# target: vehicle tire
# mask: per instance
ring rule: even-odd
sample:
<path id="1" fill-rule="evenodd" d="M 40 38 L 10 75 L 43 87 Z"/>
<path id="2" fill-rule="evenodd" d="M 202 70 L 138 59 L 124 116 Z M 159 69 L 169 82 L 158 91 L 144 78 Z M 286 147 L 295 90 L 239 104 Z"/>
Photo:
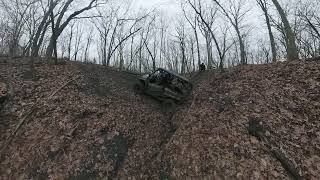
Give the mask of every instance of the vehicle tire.
<path id="1" fill-rule="evenodd" d="M 135 93 L 140 94 L 142 94 L 144 90 L 144 86 L 140 83 L 136 83 L 134 86 L 134 89 Z"/>
<path id="2" fill-rule="evenodd" d="M 171 99 L 164 99 L 166 100 L 162 101 L 162 110 L 163 108 L 164 112 L 169 113 L 170 113 L 170 114 L 175 112 L 176 110 L 177 105 L 176 105 L 175 101 L 174 101 Z"/>

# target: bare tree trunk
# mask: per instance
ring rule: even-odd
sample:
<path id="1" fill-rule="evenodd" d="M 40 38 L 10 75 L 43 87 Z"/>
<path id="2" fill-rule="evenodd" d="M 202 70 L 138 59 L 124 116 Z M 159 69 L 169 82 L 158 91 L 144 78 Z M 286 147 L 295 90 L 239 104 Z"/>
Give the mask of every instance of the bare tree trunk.
<path id="1" fill-rule="evenodd" d="M 237 34 L 238 38 L 240 47 L 240 54 L 241 62 L 239 62 L 243 65 L 246 65 L 247 63 L 247 59 L 246 55 L 245 46 L 243 40 L 243 38 L 241 36 L 240 30 L 238 26 L 235 27 Z"/>
<path id="2" fill-rule="evenodd" d="M 206 31 L 205 34 L 206 43 L 207 53 L 207 57 L 208 55 L 207 59 L 208 63 L 207 61 L 208 69 L 210 69 L 212 68 L 213 57 L 212 56 L 212 44 L 209 32 Z"/>
<path id="3" fill-rule="evenodd" d="M 119 68 L 121 72 L 124 68 L 124 62 L 123 49 L 123 45 L 120 45 L 119 50 L 119 57 L 120 59 Z"/>
<path id="4" fill-rule="evenodd" d="M 77 61 L 78 54 L 80 50 L 80 45 L 82 37 L 83 32 L 82 31 L 78 25 L 77 27 L 76 36 L 75 45 L 74 52 L 75 50 L 74 56 L 74 60 Z"/>
<path id="5" fill-rule="evenodd" d="M 191 51 L 192 59 L 192 63 L 193 69 L 192 67 L 193 70 L 191 71 L 195 72 L 196 71 L 195 60 L 194 44 L 194 40 L 192 39 L 190 43 L 191 45 Z"/>
<path id="6" fill-rule="evenodd" d="M 36 57 L 39 55 L 39 51 L 42 43 L 43 42 L 43 38 L 49 24 L 50 24 L 50 20 L 49 22 L 48 19 L 51 13 L 55 7 L 56 7 L 60 0 L 56 0 L 54 1 L 50 1 L 49 8 L 45 13 L 40 24 L 37 29 L 37 31 L 35 34 L 32 45 L 32 51 L 31 55 L 34 57 Z"/>
<path id="7" fill-rule="evenodd" d="M 103 58 L 102 63 L 105 67 L 107 63 L 106 64 L 107 60 L 107 34 L 104 34 L 103 41 Z"/>
<path id="8" fill-rule="evenodd" d="M 154 43 L 153 47 L 154 49 L 153 50 L 153 54 L 154 54 L 152 58 L 152 63 L 153 71 L 157 70 L 156 69 L 156 54 L 157 56 L 156 49 L 157 49 L 156 46 L 156 39 L 154 39 Z"/>
<path id="9" fill-rule="evenodd" d="M 181 68 L 181 72 L 182 74 L 186 72 L 186 66 L 187 62 L 186 55 L 186 43 L 185 41 L 186 37 L 184 24 L 181 24 L 179 28 L 178 26 L 176 29 L 177 34 L 178 34 L 177 38 L 179 39 L 180 48 L 182 57 Z"/>
<path id="10" fill-rule="evenodd" d="M 109 45 L 108 51 L 107 55 L 106 62 L 104 60 L 103 65 L 109 67 L 110 65 L 110 63 L 112 55 L 112 48 L 114 44 L 116 32 L 117 32 L 118 24 L 118 20 L 117 23 L 114 28 L 113 31 Z"/>
<path id="11" fill-rule="evenodd" d="M 198 67 L 200 67 L 201 61 L 200 48 L 198 35 L 197 28 L 195 28 L 194 31 L 196 40 L 197 48 L 198 63 Z"/>
<path id="12" fill-rule="evenodd" d="M 73 36 L 73 30 L 74 24 L 72 24 L 70 28 L 70 33 L 68 47 L 68 60 L 71 60 L 71 48 Z"/>
<path id="13" fill-rule="evenodd" d="M 143 42 L 144 41 L 143 38 L 143 31 L 141 34 L 140 44 L 139 51 L 139 71 L 141 75 L 142 73 L 142 56 Z"/>
<path id="14" fill-rule="evenodd" d="M 133 50 L 134 40 L 134 36 L 131 37 L 130 50 L 130 61 L 129 68 L 131 66 L 134 61 L 134 54 Z"/>
<path id="15" fill-rule="evenodd" d="M 163 45 L 164 33 L 164 29 L 165 28 L 161 27 L 161 31 L 160 35 L 161 33 L 160 37 L 161 35 L 160 40 L 160 46 L 159 61 L 161 67 L 162 65 L 162 59 Z"/>
<path id="16" fill-rule="evenodd" d="M 186 71 L 186 61 L 187 63 L 186 59 L 185 46 L 185 42 L 182 42 L 181 47 L 182 59 L 181 72 L 183 75 Z"/>
<path id="17" fill-rule="evenodd" d="M 273 4 L 275 5 L 278 12 L 280 16 L 284 26 L 284 28 L 286 35 L 287 53 L 287 57 L 289 61 L 294 60 L 300 59 L 299 58 L 298 52 L 297 48 L 295 40 L 296 40 L 295 35 L 292 29 L 285 13 L 281 6 L 277 0 L 272 0 Z"/>
<path id="18" fill-rule="evenodd" d="M 72 13 L 69 17 L 67 17 L 66 21 L 61 24 L 61 22 L 68 8 L 74 0 L 68 0 L 65 4 L 60 13 L 58 19 L 56 23 L 55 31 L 55 35 L 52 35 L 50 39 L 50 42 L 47 48 L 46 55 L 47 57 L 51 57 L 54 49 L 55 43 L 61 34 L 70 22 L 72 20 L 77 16 L 84 12 L 89 10 L 93 8 L 93 3 L 97 1 L 98 0 L 91 0 L 88 6 Z M 53 13 L 53 8 L 51 12 Z"/>
<path id="19" fill-rule="evenodd" d="M 58 62 L 57 48 L 56 43 L 57 45 L 57 39 L 55 38 L 53 42 L 54 54 L 54 59 L 56 65 Z M 51 20 L 52 32 L 52 36 L 55 37 L 56 35 L 55 28 L 54 17 L 53 10 L 50 15 Z M 52 3 L 52 0 L 51 1 Z"/>
<path id="20" fill-rule="evenodd" d="M 89 49 L 91 45 L 92 39 L 92 35 L 93 29 L 91 29 L 87 39 L 87 41 L 86 45 L 84 59 L 85 57 L 84 61 L 86 62 L 90 62 L 88 61 L 89 59 Z"/>
<path id="21" fill-rule="evenodd" d="M 268 30 L 270 41 L 272 53 L 272 62 L 277 62 L 277 54 L 276 45 L 273 33 L 271 27 L 270 20 L 268 15 L 266 12 L 265 17 L 266 15 L 266 21 L 268 29 Z"/>
<path id="22" fill-rule="evenodd" d="M 193 30 L 195 36 L 197 49 L 198 65 L 198 67 L 200 67 L 201 61 L 200 49 L 199 40 L 197 28 L 198 28 L 197 13 L 195 16 L 193 21 L 192 21 L 188 18 L 187 14 L 184 9 L 183 10 L 185 17 L 191 26 Z M 189 3 L 191 3 L 190 1 Z"/>
<path id="23" fill-rule="evenodd" d="M 274 37 L 271 26 L 270 19 L 268 11 L 267 3 L 266 0 L 257 0 L 258 5 L 259 5 L 264 13 L 265 18 L 268 30 L 269 37 L 271 46 L 272 54 L 272 62 L 276 62 L 277 60 L 277 54 L 276 45 Z"/>
<path id="24" fill-rule="evenodd" d="M 240 2 L 237 3 L 233 2 L 229 8 L 231 9 L 231 13 L 229 10 L 229 12 L 222 6 L 218 0 L 213 0 L 221 9 L 224 14 L 230 22 L 234 28 L 236 32 L 239 43 L 240 49 L 240 59 L 241 57 L 240 63 L 243 65 L 247 64 L 247 57 L 244 42 L 244 40 L 240 31 L 240 24 L 242 17 L 248 12 L 240 13 L 241 7 L 244 5 Z"/>

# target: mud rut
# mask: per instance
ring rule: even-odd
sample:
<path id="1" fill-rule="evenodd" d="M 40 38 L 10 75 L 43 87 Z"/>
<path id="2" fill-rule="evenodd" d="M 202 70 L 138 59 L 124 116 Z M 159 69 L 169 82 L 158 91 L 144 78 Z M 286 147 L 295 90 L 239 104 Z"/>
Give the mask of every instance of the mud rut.
<path id="1" fill-rule="evenodd" d="M 155 154 L 154 158 L 156 158 L 156 160 L 160 162 L 159 177 L 160 180 L 166 180 L 170 179 L 170 170 L 168 164 L 168 162 L 166 162 L 165 152 L 168 145 L 171 141 L 172 137 L 174 136 L 176 132 L 179 128 L 182 121 L 182 120 L 178 118 L 181 118 L 176 116 L 179 111 L 179 109 L 183 108 L 187 108 L 189 109 L 193 107 L 193 103 L 194 99 L 192 92 L 190 96 L 184 104 L 179 107 L 171 114 L 166 116 L 167 122 L 168 124 L 169 122 L 170 128 L 167 133 L 166 137 L 162 139 L 160 151 Z M 197 88 L 200 83 L 208 74 L 207 72 L 201 72 L 203 73 L 199 73 L 191 75 L 190 80 L 193 84 L 194 85 L 193 89 Z"/>
<path id="2" fill-rule="evenodd" d="M 161 110 L 163 113 L 164 118 L 166 122 L 165 123 L 167 128 L 164 137 L 161 137 L 161 141 L 159 151 L 155 152 L 151 160 L 160 163 L 158 174 L 159 179 L 163 180 L 170 179 L 170 168 L 166 159 L 165 153 L 168 145 L 171 141 L 176 132 L 179 128 L 182 120 L 177 115 L 180 109 L 187 108 L 192 108 L 194 99 L 193 95 L 191 94 L 187 101 L 174 110 L 176 111 L 169 113 L 165 112 L 165 110 Z M 120 135 L 109 141 L 105 141 L 107 142 L 106 147 L 109 147 L 107 154 L 115 163 L 114 168 L 112 174 L 107 179 L 117 179 L 118 172 L 122 169 L 129 149 L 134 142 L 130 142 L 130 140 Z M 133 90 L 133 87 L 138 77 L 138 76 L 133 74 L 124 72 L 122 78 L 127 80 L 129 84 L 126 84 L 126 87 Z M 195 89 L 198 85 L 208 74 L 207 72 L 200 73 L 194 74 L 189 78 L 193 84 Z M 76 177 L 72 177 L 69 179 L 91 179 L 93 174 L 86 174 L 86 173 Z M 140 95 L 151 100 L 151 102 L 159 104 L 158 105 L 161 109 L 161 103 L 154 99 L 148 96 Z M 86 66 L 81 65 L 80 67 L 83 71 L 88 72 L 91 70 Z M 105 87 L 94 89 L 97 93 L 105 91 Z M 115 156 L 116 153 L 120 156 Z M 97 82 L 91 82 L 94 83 L 99 83 Z"/>
<path id="3" fill-rule="evenodd" d="M 179 127 L 174 121 L 176 121 L 176 114 L 180 108 L 187 106 L 189 101 L 192 97 L 189 98 L 186 103 L 175 109 L 175 111 L 170 113 L 165 112 L 161 107 L 161 103 L 151 97 L 143 95 L 136 95 L 137 96 L 143 96 L 139 103 L 144 103 L 142 99 L 148 99 L 149 102 L 157 104 L 157 105 L 162 112 L 165 120 L 164 124 L 165 124 L 166 129 L 164 133 L 164 137 L 160 137 L 159 151 L 155 152 L 152 157 L 151 161 L 156 161 L 160 164 L 160 168 L 158 174 L 159 179 L 169 179 L 169 171 L 165 159 L 164 152 L 168 143 L 169 143 L 171 138 L 172 138 Z M 104 146 L 108 149 L 105 153 L 106 157 L 114 162 L 112 173 L 106 179 L 117 179 L 118 173 L 123 167 L 129 150 L 134 143 L 135 142 L 129 139 L 131 138 L 125 137 L 120 134 L 109 141 L 106 137 Z M 95 70 L 95 66 L 79 64 L 79 69 L 87 74 L 88 82 L 90 82 L 90 87 L 94 87 L 93 92 L 100 96 L 105 96 L 109 94 L 107 86 L 101 85 L 105 78 L 106 78 L 112 75 L 108 74 L 104 74 L 107 72 L 104 69 L 97 74 L 97 71 L 92 71 Z M 113 79 L 122 85 L 123 85 L 134 93 L 133 89 L 134 85 L 137 81 L 139 76 L 131 73 L 125 72 L 121 72 L 120 77 Z M 72 180 L 75 179 L 91 179 L 96 177 L 96 172 L 85 172 L 79 175 L 68 177 Z M 94 163 L 96 161 L 95 152 L 91 156 Z M 94 165 L 93 163 L 91 167 L 85 167 L 91 170 Z M 99 77 L 97 78 L 91 78 L 93 77 Z M 95 151 L 95 148 L 92 149 Z"/>

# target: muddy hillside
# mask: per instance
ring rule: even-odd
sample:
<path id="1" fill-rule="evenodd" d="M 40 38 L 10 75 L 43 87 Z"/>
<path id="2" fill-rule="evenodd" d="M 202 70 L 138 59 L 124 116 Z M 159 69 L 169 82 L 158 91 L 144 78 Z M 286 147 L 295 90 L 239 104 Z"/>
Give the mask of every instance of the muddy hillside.
<path id="1" fill-rule="evenodd" d="M 0 179 L 120 179 L 129 177 L 139 179 L 181 179 L 186 178 L 235 179 L 288 179 L 293 178 L 320 179 L 320 61 L 299 61 L 280 63 L 269 65 L 255 65 L 239 67 L 222 72 L 207 72 L 196 75 L 194 91 L 188 101 L 172 115 L 163 112 L 159 103 L 151 98 L 134 93 L 132 87 L 137 77 L 132 74 L 121 72 L 96 65 L 71 62 L 54 65 L 43 60 L 37 60 L 32 64 L 29 59 L 0 59 L 0 81 L 2 97 L 0 103 Z"/>

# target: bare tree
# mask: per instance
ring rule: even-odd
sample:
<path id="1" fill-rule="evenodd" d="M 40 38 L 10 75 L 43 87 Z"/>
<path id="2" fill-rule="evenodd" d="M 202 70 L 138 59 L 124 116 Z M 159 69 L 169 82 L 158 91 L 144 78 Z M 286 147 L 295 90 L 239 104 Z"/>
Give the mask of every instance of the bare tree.
<path id="1" fill-rule="evenodd" d="M 112 56 L 119 47 L 123 45 L 124 41 L 125 42 L 132 36 L 141 30 L 141 28 L 135 28 L 136 23 L 142 19 L 135 19 L 133 25 L 129 28 L 129 32 L 121 37 L 122 38 L 118 40 L 118 44 L 117 44 L 114 46 L 117 30 L 118 25 L 120 27 L 124 26 L 124 22 L 128 20 L 122 19 L 118 20 L 118 21 L 120 24 L 117 23 L 117 25 L 112 34 L 112 38 L 111 39 L 109 48 L 108 52 L 107 61 L 107 66 L 111 65 L 110 64 L 110 60 Z M 131 18 L 130 20 L 127 21 L 131 21 Z"/>
<path id="2" fill-rule="evenodd" d="M 272 0 L 272 1 L 276 8 L 280 16 L 284 27 L 283 26 L 286 37 L 287 51 L 287 56 L 288 60 L 295 60 L 299 58 L 298 52 L 296 44 L 296 40 L 295 35 L 288 20 L 287 16 L 285 13 L 285 12 L 277 0 Z"/>
<path id="3" fill-rule="evenodd" d="M 26 18 L 28 12 L 31 6 L 37 2 L 36 0 L 32 1 L 18 0 L 13 1 L 1 0 L 0 3 L 0 7 L 5 10 L 7 18 L 11 25 L 7 27 L 11 29 L 8 31 L 9 35 L 9 54 L 10 56 L 14 56 L 18 55 L 19 43 L 21 37 L 22 37 L 25 26 Z M 22 54 L 22 52 L 19 53 Z"/>
<path id="4" fill-rule="evenodd" d="M 227 34 L 228 28 L 227 28 L 223 31 L 222 42 L 219 42 L 219 41 L 215 34 L 216 34 L 213 29 L 213 25 L 216 13 L 217 13 L 216 9 L 212 8 L 209 11 L 208 17 L 206 19 L 204 11 L 202 9 L 201 2 L 200 0 L 197 7 L 194 3 L 193 5 L 190 0 L 188 0 L 189 3 L 193 9 L 200 18 L 201 21 L 203 25 L 204 35 L 206 38 L 208 54 L 208 63 L 209 69 L 212 65 L 210 64 L 213 62 L 212 55 L 211 40 L 208 38 L 212 38 L 215 44 L 219 57 L 219 65 L 218 65 L 221 70 L 223 70 L 224 66 L 224 62 L 226 54 L 226 52 L 230 49 L 233 44 L 229 45 L 227 45 Z"/>
<path id="5" fill-rule="evenodd" d="M 52 30 L 52 36 L 56 37 L 57 36 L 56 33 L 55 28 L 54 15 L 53 10 L 50 14 L 50 18 Z M 57 39 L 53 39 L 52 43 L 53 45 L 54 55 L 55 63 L 56 65 L 58 61 L 57 48 Z M 53 0 L 51 0 L 51 3 L 53 3 Z"/>
<path id="6" fill-rule="evenodd" d="M 300 17 L 304 20 L 306 24 L 315 34 L 318 39 L 320 39 L 320 22 L 319 24 L 320 17 L 317 17 L 317 15 L 315 11 L 311 6 L 315 4 L 309 2 L 308 4 L 304 4 L 299 10 L 298 15 Z"/>
<path id="7" fill-rule="evenodd" d="M 91 0 L 89 4 L 85 7 L 79 10 L 75 11 L 68 16 L 64 22 L 63 23 L 63 19 L 65 15 L 68 10 L 69 6 L 75 1 L 73 0 L 68 0 L 62 7 L 61 11 L 58 13 L 57 20 L 54 27 L 46 53 L 47 58 L 48 57 L 51 57 L 56 45 L 55 43 L 61 34 L 68 25 L 70 22 L 72 20 L 84 12 L 89 10 L 98 5 L 97 2 L 99 0 Z M 53 13 L 53 9 L 52 8 L 50 13 L 54 14 Z M 53 2 L 53 0 L 51 0 L 51 5 Z"/>
<path id="8" fill-rule="evenodd" d="M 75 38 L 74 49 L 74 54 L 73 56 L 75 61 L 79 60 L 77 59 L 78 57 L 79 52 L 82 48 L 81 47 L 81 43 L 83 34 L 83 30 L 80 26 L 78 23 L 76 30 Z"/>
<path id="9" fill-rule="evenodd" d="M 276 62 L 277 60 L 277 53 L 275 39 L 272 31 L 271 24 L 269 16 L 268 7 L 267 1 L 265 0 L 256 0 L 258 4 L 262 10 L 264 14 L 266 23 L 268 30 L 269 37 L 271 46 L 272 56 L 272 62 Z"/>
<path id="10" fill-rule="evenodd" d="M 242 32 L 242 23 L 244 20 L 245 16 L 249 11 L 249 10 L 244 8 L 245 4 L 246 4 L 246 0 L 237 0 L 239 1 L 233 0 L 228 0 L 229 5 L 230 4 L 228 9 L 224 8 L 224 6 L 217 0 L 213 0 L 220 8 L 224 14 L 230 22 L 234 28 L 236 32 L 238 38 L 240 49 L 241 64 L 247 64 L 245 46 L 244 39 L 244 35 Z"/>
<path id="11" fill-rule="evenodd" d="M 193 3 L 189 0 L 188 1 L 189 4 L 200 18 L 200 20 L 198 19 L 200 22 L 202 32 L 206 40 L 207 55 L 208 61 L 208 68 L 211 69 L 212 67 L 213 62 L 212 45 L 212 38 L 216 44 L 216 47 L 219 54 L 221 53 L 219 44 L 217 44 L 217 40 L 214 32 L 213 31 L 213 25 L 215 18 L 216 13 L 217 13 L 216 9 L 212 9 L 212 8 L 209 9 L 209 13 L 206 13 L 203 11 L 201 1 L 198 1 L 198 4 L 194 4 L 195 2 Z"/>
<path id="12" fill-rule="evenodd" d="M 192 28 L 193 30 L 196 42 L 197 48 L 198 67 L 200 67 L 201 62 L 200 47 L 199 39 L 198 34 L 198 19 L 197 21 L 198 16 L 197 14 L 192 18 L 190 18 L 188 17 L 186 12 L 182 4 L 182 9 L 184 13 L 184 15 L 186 19 Z M 192 47 L 192 55 L 193 53 L 193 45 Z"/>
<path id="13" fill-rule="evenodd" d="M 38 24 L 41 19 L 38 12 L 39 8 L 41 8 L 40 3 L 35 3 L 31 5 L 26 16 L 25 17 L 25 32 L 27 40 L 23 45 L 24 48 L 22 56 L 30 56 L 31 54 L 33 39 L 34 39 Z"/>
<path id="14" fill-rule="evenodd" d="M 75 23 L 72 23 L 70 26 L 69 38 L 68 47 L 68 60 L 71 60 L 71 50 L 72 42 L 74 34 L 74 29 Z"/>
<path id="15" fill-rule="evenodd" d="M 88 62 L 89 60 L 89 51 L 91 44 L 93 40 L 93 29 L 91 28 L 87 37 L 86 45 L 84 55 L 84 62 Z"/>
<path id="16" fill-rule="evenodd" d="M 100 17 L 94 20 L 93 23 L 99 32 L 100 36 L 102 55 L 102 64 L 105 66 L 110 66 L 111 60 L 113 56 L 118 48 L 122 48 L 125 42 L 129 40 L 133 36 L 143 28 L 138 26 L 139 22 L 146 18 L 148 15 L 144 14 L 140 17 L 128 18 L 122 18 L 128 16 L 129 6 L 125 7 L 125 9 L 121 9 L 122 5 L 120 4 L 119 6 L 111 8 L 110 13 L 102 13 L 100 10 L 99 13 Z M 125 33 L 121 32 L 125 30 Z"/>
<path id="17" fill-rule="evenodd" d="M 120 8 L 121 7 L 117 7 L 115 8 L 111 8 L 109 12 L 98 10 L 99 17 L 92 19 L 92 21 L 97 30 L 98 30 L 101 42 L 102 58 L 102 63 L 105 67 L 106 66 L 110 64 L 110 59 L 112 55 L 110 54 L 111 50 L 111 46 L 113 46 L 114 42 L 115 35 L 118 27 L 118 22 L 117 18 Z M 112 33 L 110 39 L 109 37 L 110 33 Z"/>
<path id="18" fill-rule="evenodd" d="M 180 25 L 177 27 L 176 28 L 177 36 L 180 47 L 182 59 L 181 57 L 181 73 L 186 73 L 187 60 L 186 57 L 186 40 L 185 27 L 183 23 L 184 22 L 180 22 Z"/>
<path id="19" fill-rule="evenodd" d="M 156 69 L 156 62 L 157 50 L 156 46 L 157 42 L 156 36 L 152 36 L 154 37 L 153 42 L 153 51 L 149 45 L 150 45 L 149 40 L 149 36 L 151 37 L 150 33 L 152 33 L 151 31 L 152 31 L 155 25 L 154 24 L 156 19 L 156 15 L 154 14 L 155 15 L 151 16 L 151 19 L 144 36 L 142 36 L 143 40 L 143 43 L 148 53 L 152 60 L 152 68 L 154 72 Z M 154 33 L 156 32 L 152 32 Z"/>
<path id="20" fill-rule="evenodd" d="M 56 0 L 48 2 L 50 3 L 48 5 L 47 7 L 42 1 L 40 1 L 44 14 L 42 15 L 42 19 L 39 24 L 38 24 L 36 29 L 37 29 L 34 35 L 32 42 L 32 51 L 31 55 L 34 57 L 38 56 L 39 55 L 39 51 L 46 33 L 47 29 L 50 24 L 49 18 L 51 13 L 61 0 Z"/>

